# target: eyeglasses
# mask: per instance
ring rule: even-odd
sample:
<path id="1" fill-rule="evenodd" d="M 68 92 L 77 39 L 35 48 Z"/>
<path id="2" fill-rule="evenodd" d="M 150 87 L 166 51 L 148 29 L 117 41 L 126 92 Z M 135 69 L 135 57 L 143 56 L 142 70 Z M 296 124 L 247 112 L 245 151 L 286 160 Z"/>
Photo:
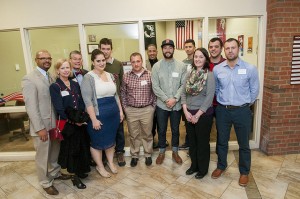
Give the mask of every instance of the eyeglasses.
<path id="1" fill-rule="evenodd" d="M 50 57 L 43 57 L 39 58 L 36 59 L 40 60 L 45 61 L 47 60 L 51 61 L 53 59 Z"/>

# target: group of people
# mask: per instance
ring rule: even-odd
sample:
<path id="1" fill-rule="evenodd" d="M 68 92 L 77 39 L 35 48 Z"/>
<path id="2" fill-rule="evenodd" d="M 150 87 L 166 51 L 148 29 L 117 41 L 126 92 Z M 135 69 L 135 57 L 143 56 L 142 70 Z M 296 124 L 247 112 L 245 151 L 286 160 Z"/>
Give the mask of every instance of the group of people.
<path id="1" fill-rule="evenodd" d="M 217 131 L 217 145 L 218 163 L 217 168 L 212 174 L 212 178 L 219 178 L 227 168 L 227 160 L 228 144 L 231 126 L 234 125 L 240 150 L 239 168 L 241 175 L 239 181 L 240 186 L 247 186 L 250 168 L 251 156 L 249 145 L 249 136 L 251 129 L 251 114 L 250 107 L 256 100 L 259 90 L 259 81 L 256 67 L 244 62 L 238 57 L 239 43 L 236 39 L 230 38 L 224 44 L 224 52 L 227 59 L 222 58 L 223 41 L 218 38 L 211 39 L 208 46 L 209 53 L 205 48 L 196 48 L 194 40 L 186 40 L 185 45 L 185 50 L 188 56 L 183 62 L 173 58 L 175 47 L 173 40 L 168 39 L 164 40 L 161 45 L 163 59 L 157 60 L 157 45 L 151 44 L 147 47 L 148 59 L 144 69 L 142 54 L 135 52 L 130 55 L 132 70 L 124 74 L 122 63 L 116 59 L 112 57 L 112 41 L 107 38 L 102 38 L 99 44 L 99 49 L 95 49 L 91 54 L 92 70 L 88 72 L 82 68 L 82 54 L 78 51 L 72 51 L 68 59 L 59 59 L 55 64 L 56 81 L 47 73 L 52 63 L 51 54 L 46 50 L 37 51 L 35 61 L 38 67 L 22 79 L 22 86 L 26 110 L 30 119 L 30 132 L 34 139 L 34 144 L 36 151 L 36 164 L 39 181 L 44 190 L 51 195 L 59 194 L 58 190 L 53 186 L 53 179 L 66 180 L 71 179 L 74 186 L 80 189 L 86 188 L 85 184 L 80 180 L 87 177 L 90 170 L 90 165 L 94 165 L 101 176 L 108 178 L 113 174 L 117 174 L 118 170 L 112 159 L 116 153 L 118 165 L 125 166 L 124 151 L 125 143 L 123 121 L 126 116 L 130 139 L 131 167 L 135 167 L 139 160 L 140 145 L 144 147 L 145 163 L 149 167 L 152 163 L 152 154 L 155 147 L 154 138 L 157 128 L 159 153 L 155 164 L 163 164 L 167 145 L 166 134 L 169 118 L 172 135 L 171 145 L 172 149 L 172 158 L 177 164 L 182 164 L 182 158 L 178 155 L 179 145 L 179 126 L 181 118 L 185 121 L 186 133 L 186 139 L 183 147 L 189 147 L 189 154 L 191 158 L 191 165 L 185 175 L 191 175 L 196 173 L 195 178 L 200 179 L 207 175 L 210 158 L 210 134 L 214 116 L 216 117 Z M 63 136 L 63 140 L 50 139 L 49 131 L 59 127 Z M 89 115 L 88 120 L 81 120 L 75 117 L 80 113 Z M 107 171 L 105 165 L 109 167 Z"/>

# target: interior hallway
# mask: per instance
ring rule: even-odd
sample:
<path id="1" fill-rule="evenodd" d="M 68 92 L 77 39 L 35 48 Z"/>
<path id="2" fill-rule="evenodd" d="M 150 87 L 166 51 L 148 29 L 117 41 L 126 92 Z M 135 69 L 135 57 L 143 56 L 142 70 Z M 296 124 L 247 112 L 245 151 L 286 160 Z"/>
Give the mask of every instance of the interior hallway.
<path id="1" fill-rule="evenodd" d="M 300 154 L 287 155 L 281 156 L 267 156 L 257 150 L 252 150 L 252 165 L 249 185 L 245 188 L 238 186 L 239 171 L 237 167 L 238 151 L 230 151 L 228 155 L 229 168 L 221 178 L 214 180 L 210 176 L 216 165 L 217 156 L 213 151 L 211 154 L 211 161 L 208 175 L 200 180 L 195 179 L 194 175 L 186 177 L 185 172 L 190 166 L 190 160 L 187 156 L 185 151 L 179 151 L 184 163 L 180 166 L 171 160 L 171 151 L 167 151 L 164 163 L 160 166 L 155 165 L 155 159 L 159 152 L 156 150 L 153 156 L 154 165 L 146 167 L 143 156 L 139 161 L 137 167 L 133 168 L 130 167 L 130 157 L 126 157 L 126 167 L 118 167 L 119 173 L 108 179 L 101 177 L 93 168 L 88 177 L 82 181 L 88 186 L 85 190 L 80 190 L 73 186 L 70 180 L 66 181 L 55 180 L 54 184 L 61 194 L 54 197 L 47 195 L 39 185 L 36 174 L 34 161 L 14 162 L 0 162 L 0 198 L 18 199 L 47 198 L 78 198 L 82 199 L 93 198 L 109 198 L 113 199 L 120 198 L 135 198 L 139 199 L 144 198 L 184 199 L 189 198 L 222 198 L 235 199 L 258 198 L 271 199 L 280 198 L 293 199 L 300 198 Z"/>

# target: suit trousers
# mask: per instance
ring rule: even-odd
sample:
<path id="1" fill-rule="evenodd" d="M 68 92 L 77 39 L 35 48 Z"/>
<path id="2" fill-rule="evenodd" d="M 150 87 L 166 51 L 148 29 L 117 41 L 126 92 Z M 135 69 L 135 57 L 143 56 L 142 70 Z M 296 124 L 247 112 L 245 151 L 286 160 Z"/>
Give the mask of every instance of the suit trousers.
<path id="1" fill-rule="evenodd" d="M 60 148 L 60 143 L 56 140 L 51 141 L 48 137 L 48 141 L 42 142 L 38 136 L 34 136 L 34 145 L 36 152 L 35 160 L 39 182 L 42 187 L 45 188 L 52 186 L 53 179 L 59 176 L 61 167 L 60 166 L 57 162 Z"/>
<path id="2" fill-rule="evenodd" d="M 210 159 L 210 136 L 213 120 L 213 115 L 202 115 L 196 124 L 192 124 L 191 122 L 186 122 L 187 127 L 187 133 L 189 137 L 190 144 L 189 153 L 191 160 L 191 166 L 192 170 L 199 172 L 204 175 L 208 172 L 209 165 Z"/>
<path id="3" fill-rule="evenodd" d="M 153 119 L 155 108 L 150 105 L 142 108 L 126 107 L 125 110 L 127 122 L 130 138 L 130 152 L 133 158 L 138 158 L 138 156 L 140 149 L 140 145 L 142 144 L 144 148 L 144 151 L 145 157 L 151 157 L 151 155 L 153 151 L 153 138 L 152 131 Z"/>

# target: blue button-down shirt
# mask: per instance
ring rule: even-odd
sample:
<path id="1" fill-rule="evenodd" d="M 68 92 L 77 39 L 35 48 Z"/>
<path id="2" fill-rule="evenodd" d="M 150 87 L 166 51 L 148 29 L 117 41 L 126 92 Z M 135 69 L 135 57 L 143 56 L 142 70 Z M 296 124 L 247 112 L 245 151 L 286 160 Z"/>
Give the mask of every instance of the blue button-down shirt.
<path id="1" fill-rule="evenodd" d="M 240 106 L 247 103 L 252 104 L 256 99 L 259 93 L 259 83 L 258 72 L 256 67 L 240 59 L 239 59 L 237 63 L 233 69 L 230 68 L 226 61 L 225 61 L 218 65 L 214 67 L 213 71 L 216 82 L 216 94 L 218 103 L 223 105 L 227 105 Z"/>

